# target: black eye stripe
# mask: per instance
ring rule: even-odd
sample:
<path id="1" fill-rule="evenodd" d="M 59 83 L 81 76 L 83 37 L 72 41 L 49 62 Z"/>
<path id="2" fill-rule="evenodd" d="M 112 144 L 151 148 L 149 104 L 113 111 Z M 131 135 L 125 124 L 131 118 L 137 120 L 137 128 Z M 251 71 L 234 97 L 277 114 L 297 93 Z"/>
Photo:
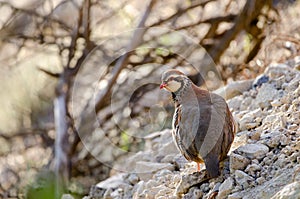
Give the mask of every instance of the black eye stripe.
<path id="1" fill-rule="evenodd" d="M 181 80 L 179 79 L 181 78 L 177 77 L 175 78 L 174 79 L 174 80 L 179 82 Z"/>

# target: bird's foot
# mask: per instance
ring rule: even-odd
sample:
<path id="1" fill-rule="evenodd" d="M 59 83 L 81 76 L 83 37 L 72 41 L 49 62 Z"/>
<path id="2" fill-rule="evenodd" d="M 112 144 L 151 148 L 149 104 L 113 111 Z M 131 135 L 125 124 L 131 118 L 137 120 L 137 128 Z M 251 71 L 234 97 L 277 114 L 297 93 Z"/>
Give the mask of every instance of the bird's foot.
<path id="1" fill-rule="evenodd" d="M 197 163 L 197 172 L 200 172 L 201 171 L 201 167 L 200 163 Z"/>

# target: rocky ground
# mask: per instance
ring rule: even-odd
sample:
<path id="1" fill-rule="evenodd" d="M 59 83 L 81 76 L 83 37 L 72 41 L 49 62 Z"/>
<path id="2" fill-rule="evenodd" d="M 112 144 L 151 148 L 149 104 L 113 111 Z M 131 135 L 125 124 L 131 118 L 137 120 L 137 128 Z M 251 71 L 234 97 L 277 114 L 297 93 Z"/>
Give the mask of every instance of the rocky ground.
<path id="1" fill-rule="evenodd" d="M 266 199 L 271 198 L 300 198 L 300 83 L 300 73 L 299 69 L 300 61 L 299 57 L 291 61 L 279 64 L 272 64 L 266 68 L 265 72 L 252 82 L 249 89 L 241 89 L 240 85 L 237 91 L 231 93 L 240 94 L 227 101 L 238 124 L 238 130 L 228 158 L 222 165 L 222 175 L 216 179 L 204 180 L 204 167 L 201 173 L 196 173 L 196 163 L 188 162 L 179 154 L 174 144 L 169 129 L 154 133 L 147 137 L 146 148 L 127 160 L 125 167 L 134 171 L 130 173 L 116 172 L 114 175 L 92 187 L 89 195 L 84 199 L 101 198 L 155 198 L 159 199 L 168 198 L 227 198 L 231 199 L 250 198 Z"/>

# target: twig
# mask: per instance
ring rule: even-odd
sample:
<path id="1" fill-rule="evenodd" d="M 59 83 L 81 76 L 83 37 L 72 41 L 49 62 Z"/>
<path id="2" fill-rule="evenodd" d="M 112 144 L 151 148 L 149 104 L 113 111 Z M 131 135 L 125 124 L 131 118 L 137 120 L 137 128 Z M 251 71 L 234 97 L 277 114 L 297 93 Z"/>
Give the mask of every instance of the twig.
<path id="1" fill-rule="evenodd" d="M 108 96 L 112 87 L 121 71 L 126 65 L 130 53 L 125 53 L 127 54 L 122 55 L 118 61 L 113 69 L 112 74 L 112 76 L 107 85 L 104 89 L 100 91 L 96 97 L 96 112 L 98 112 L 101 108 L 102 104 L 104 101 Z M 142 43 L 143 39 L 143 35 L 145 34 L 146 30 L 144 27 L 146 19 L 147 19 L 156 1 L 157 0 L 151 0 L 142 18 L 133 34 L 131 42 L 127 47 L 127 48 L 126 52 L 130 52 L 140 45 Z"/>
<path id="2" fill-rule="evenodd" d="M 208 19 L 204 20 L 200 20 L 197 22 L 183 26 L 175 28 L 174 30 L 180 30 L 190 28 L 196 26 L 200 24 L 206 24 L 204 23 L 213 24 L 218 24 L 222 22 L 227 22 L 231 21 L 235 19 L 237 15 L 232 14 L 225 16 L 221 16 Z"/>
<path id="3" fill-rule="evenodd" d="M 253 1 L 251 0 L 247 0 L 247 1 L 242 11 L 239 15 L 240 16 L 236 18 L 234 22 L 234 26 L 230 29 L 225 32 L 223 36 L 220 40 L 215 42 L 214 48 L 207 49 L 210 55 L 215 62 L 219 62 L 221 56 L 225 50 L 226 50 L 230 43 L 236 36 L 240 31 L 251 25 L 252 20 L 256 19 L 259 15 L 261 11 L 262 8 L 266 5 L 270 5 L 270 1 L 269 0 L 265 2 L 257 0 Z"/>
<path id="4" fill-rule="evenodd" d="M 38 71 L 39 70 L 43 72 L 51 77 L 58 78 L 60 75 L 60 73 L 53 73 L 47 70 L 40 67 L 38 67 Z"/>
<path id="5" fill-rule="evenodd" d="M 179 10 L 175 13 L 164 19 L 161 19 L 161 20 L 154 23 L 147 27 L 152 27 L 156 26 L 161 25 L 161 24 L 171 20 L 172 19 L 181 15 L 185 13 L 189 10 L 197 7 L 202 7 L 206 5 L 206 4 L 210 2 L 214 1 L 216 0 L 208 0 L 204 1 L 192 1 L 192 2 L 191 6 L 184 8 L 183 8 Z"/>

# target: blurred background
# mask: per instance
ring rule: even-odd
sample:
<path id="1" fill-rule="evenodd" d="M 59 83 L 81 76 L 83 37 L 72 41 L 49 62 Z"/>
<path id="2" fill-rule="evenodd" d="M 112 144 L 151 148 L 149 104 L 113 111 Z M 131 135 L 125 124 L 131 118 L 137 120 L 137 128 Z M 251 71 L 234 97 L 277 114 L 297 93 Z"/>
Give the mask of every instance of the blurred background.
<path id="1" fill-rule="evenodd" d="M 160 77 L 164 70 L 178 66 L 198 85 L 214 90 L 231 82 L 256 78 L 270 62 L 282 62 L 299 55 L 300 41 L 300 2 L 289 0 L 180 0 L 150 1 L 128 0 L 103 0 L 0 0 L 0 81 L 0 198 L 53 198 L 58 184 L 61 189 L 58 194 L 65 192 L 72 193 L 80 198 L 88 192 L 91 185 L 106 178 L 118 169 L 122 169 L 122 165 L 129 155 L 143 149 L 147 135 L 171 126 L 172 104 L 167 93 L 159 91 Z"/>

